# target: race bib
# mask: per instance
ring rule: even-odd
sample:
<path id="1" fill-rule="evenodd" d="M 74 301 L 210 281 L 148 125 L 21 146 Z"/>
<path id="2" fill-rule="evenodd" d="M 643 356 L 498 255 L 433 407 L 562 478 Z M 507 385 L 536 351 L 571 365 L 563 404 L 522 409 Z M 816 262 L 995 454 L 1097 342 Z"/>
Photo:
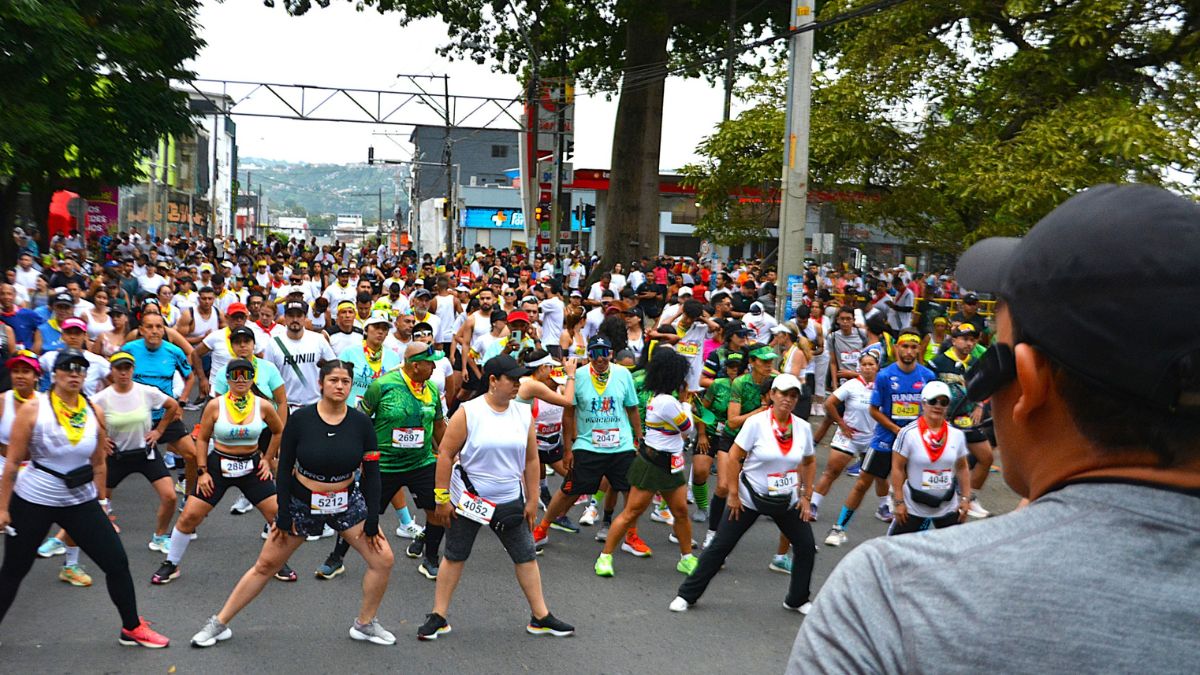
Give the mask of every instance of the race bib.
<path id="1" fill-rule="evenodd" d="M 924 470 L 922 473 L 922 481 L 921 486 L 922 490 L 937 492 L 941 492 L 951 488 L 953 481 L 953 473 L 951 469 L 943 470 Z"/>
<path id="2" fill-rule="evenodd" d="M 254 465 L 253 458 L 235 459 L 220 457 L 220 468 L 222 477 L 227 478 L 238 478 L 247 475 L 252 472 Z"/>
<path id="3" fill-rule="evenodd" d="M 343 490 L 335 492 L 311 492 L 310 512 L 314 514 L 333 514 L 342 513 L 348 510 L 349 504 L 349 490 Z"/>
<path id="4" fill-rule="evenodd" d="M 850 449 L 850 439 L 838 428 L 835 432 L 835 434 L 830 444 L 833 448 L 845 450 Z"/>
<path id="5" fill-rule="evenodd" d="M 860 352 L 858 351 L 839 352 L 840 361 L 843 370 L 857 371 L 859 362 Z"/>
<path id="6" fill-rule="evenodd" d="M 768 495 L 781 495 L 793 492 L 798 484 L 798 472 L 794 470 L 784 472 L 768 474 L 767 479 Z"/>
<path id="7" fill-rule="evenodd" d="M 620 441 L 620 434 L 619 429 L 592 429 L 592 441 L 593 447 L 598 448 L 610 449 L 619 447 Z"/>
<path id="8" fill-rule="evenodd" d="M 562 427 L 561 423 L 542 424 L 538 423 L 536 429 L 536 434 L 540 436 L 547 436 L 559 433 Z"/>
<path id="9" fill-rule="evenodd" d="M 726 428 L 726 422 L 718 422 L 716 426 L 716 434 L 720 434 L 724 432 Z"/>
<path id="10" fill-rule="evenodd" d="M 392 446 L 399 448 L 422 448 L 424 445 L 424 427 L 413 427 L 411 428 L 394 428 L 392 434 Z"/>
<path id="11" fill-rule="evenodd" d="M 671 455 L 670 465 L 671 469 L 671 473 L 681 473 L 685 467 L 685 459 L 683 453 L 676 453 Z"/>
<path id="12" fill-rule="evenodd" d="M 955 427 L 962 428 L 970 428 L 972 425 L 972 418 L 968 415 L 962 415 L 954 418 L 953 423 Z"/>
<path id="13" fill-rule="evenodd" d="M 495 512 L 496 504 L 464 489 L 456 509 L 457 513 L 478 523 L 486 525 L 490 524 Z"/>
<path id="14" fill-rule="evenodd" d="M 696 343 L 688 343 L 682 342 L 677 344 L 677 353 L 689 357 L 698 355 L 700 352 L 700 345 Z"/>
<path id="15" fill-rule="evenodd" d="M 893 419 L 898 418 L 914 418 L 920 416 L 920 404 L 916 402 L 893 402 L 891 416 Z"/>

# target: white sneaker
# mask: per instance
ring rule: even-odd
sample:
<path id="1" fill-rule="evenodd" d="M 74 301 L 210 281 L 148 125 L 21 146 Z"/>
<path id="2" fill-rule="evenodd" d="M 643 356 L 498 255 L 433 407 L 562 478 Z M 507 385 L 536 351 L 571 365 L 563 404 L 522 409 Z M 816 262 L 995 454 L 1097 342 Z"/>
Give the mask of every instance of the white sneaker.
<path id="1" fill-rule="evenodd" d="M 709 547 L 716 535 L 716 531 L 712 530 L 708 530 L 705 535 L 702 548 L 706 549 Z"/>
<path id="2" fill-rule="evenodd" d="M 810 410 L 810 417 L 824 417 L 824 408 L 823 404 L 813 403 Z"/>
<path id="3" fill-rule="evenodd" d="M 578 524 L 584 526 L 590 526 L 594 525 L 599 513 L 595 504 L 589 503 L 584 512 L 579 519 Z"/>
<path id="4" fill-rule="evenodd" d="M 247 500 L 245 496 L 240 496 L 236 502 L 230 507 L 230 513 L 234 515 L 242 515 L 247 513 L 255 507 Z"/>
<path id="5" fill-rule="evenodd" d="M 686 600 L 681 597 L 676 596 L 671 602 L 669 606 L 669 610 L 675 612 L 687 612 L 691 605 Z"/>
<path id="6" fill-rule="evenodd" d="M 679 544 L 679 540 L 674 531 L 671 531 L 668 538 L 671 544 Z M 697 542 L 693 539 L 691 543 L 694 549 L 697 545 Z"/>
<path id="7" fill-rule="evenodd" d="M 835 527 L 830 529 L 828 534 L 824 541 L 826 545 L 835 547 L 840 546 L 846 543 L 848 538 L 845 531 Z"/>
<path id="8" fill-rule="evenodd" d="M 412 520 L 408 525 L 400 525 L 396 528 L 395 532 L 398 537 L 413 539 L 419 534 L 423 532 L 424 528 Z"/>
<path id="9" fill-rule="evenodd" d="M 687 490 L 687 497 L 686 499 L 688 504 L 694 504 L 695 502 L 694 495 L 692 489 L 690 481 Z"/>
<path id="10" fill-rule="evenodd" d="M 991 513 L 981 506 L 977 499 L 973 498 L 970 502 L 968 510 L 968 516 L 974 518 L 980 519 L 989 517 Z"/>
<path id="11" fill-rule="evenodd" d="M 812 602 L 807 602 L 799 607 L 793 607 L 788 605 L 785 600 L 783 604 L 784 608 L 790 611 L 794 611 L 798 612 L 803 615 L 808 615 L 811 610 L 812 606 Z"/>
<path id="12" fill-rule="evenodd" d="M 649 518 L 653 521 L 667 524 L 673 526 L 674 522 L 674 515 L 668 510 L 653 509 Z"/>
<path id="13" fill-rule="evenodd" d="M 333 537 L 338 533 L 327 524 L 326 523 L 320 536 L 322 538 L 326 538 Z"/>

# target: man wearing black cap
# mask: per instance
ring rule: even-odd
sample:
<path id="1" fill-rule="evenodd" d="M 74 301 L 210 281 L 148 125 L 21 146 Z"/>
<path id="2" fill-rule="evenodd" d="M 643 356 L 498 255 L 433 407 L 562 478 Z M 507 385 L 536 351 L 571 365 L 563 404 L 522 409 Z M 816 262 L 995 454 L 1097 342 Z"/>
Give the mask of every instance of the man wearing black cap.
<path id="1" fill-rule="evenodd" d="M 331 307 L 337 307 L 340 302 L 345 301 L 354 302 L 357 292 L 355 286 L 350 283 L 350 269 L 343 267 L 338 269 L 336 282 L 327 287 L 323 294 L 329 301 Z"/>
<path id="2" fill-rule="evenodd" d="M 53 314 L 50 319 L 38 326 L 37 331 L 34 336 L 32 351 L 40 354 L 46 352 L 63 348 L 64 344 L 62 340 L 61 323 L 74 316 L 74 308 L 75 298 L 69 293 L 64 290 L 54 294 L 51 302 Z"/>
<path id="3" fill-rule="evenodd" d="M 965 323 L 973 325 L 982 337 L 988 332 L 988 326 L 987 319 L 979 313 L 979 297 L 974 293 L 969 292 L 963 296 L 959 311 L 950 316 L 950 322 L 952 327 Z"/>
<path id="4" fill-rule="evenodd" d="M 1158 188 L 1141 185 L 1105 185 L 1080 193 L 1047 215 L 1022 239 L 996 238 L 980 241 L 962 256 L 956 274 L 964 286 L 997 294 L 995 343 L 968 375 L 968 393 L 974 401 L 990 397 L 1006 483 L 1032 504 L 1021 511 L 967 526 L 862 544 L 844 559 L 822 589 L 794 644 L 788 672 L 924 672 L 928 671 L 1085 672 L 1193 672 L 1199 653 L 1200 606 L 1195 602 L 1200 563 L 1200 316 L 1175 312 L 1168 321 L 1113 323 L 1111 319 L 1132 305 L 1163 297 L 1154 290 L 1172 288 L 1172 297 L 1195 297 L 1200 290 L 1200 206 Z M 1137 345 L 1137 358 L 1113 359 L 1132 345 Z"/>
<path id="5" fill-rule="evenodd" d="M 745 356 L 745 350 L 755 332 L 736 319 L 728 319 L 720 326 L 723 344 L 714 350 L 705 358 L 700 379 L 701 386 L 705 388 L 711 387 L 714 380 L 725 375 L 725 362 L 729 355 L 736 353 Z"/>

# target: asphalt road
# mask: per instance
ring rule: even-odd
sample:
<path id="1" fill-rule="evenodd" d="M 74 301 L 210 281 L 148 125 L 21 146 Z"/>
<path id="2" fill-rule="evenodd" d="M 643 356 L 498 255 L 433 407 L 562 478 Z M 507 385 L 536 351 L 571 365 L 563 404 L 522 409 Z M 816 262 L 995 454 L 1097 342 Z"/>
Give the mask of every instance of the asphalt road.
<path id="1" fill-rule="evenodd" d="M 539 558 L 547 602 L 556 616 L 577 626 L 572 638 L 534 637 L 523 632 L 529 611 L 514 577 L 511 563 L 493 534 L 482 529 L 449 613 L 453 633 L 425 644 L 414 637 L 432 603 L 434 584 L 417 573 L 417 562 L 402 555 L 407 541 L 394 537 L 395 515 L 381 518 L 398 557 L 380 613 L 381 623 L 399 637 L 396 646 L 385 647 L 352 641 L 347 633 L 358 607 L 363 563 L 352 550 L 346 561 L 347 573 L 331 581 L 315 580 L 313 573 L 332 547 L 332 538 L 304 544 L 290 562 L 301 578 L 292 584 L 275 581 L 231 625 L 235 637 L 208 650 L 190 648 L 189 638 L 220 605 L 260 550 L 262 518 L 255 512 L 242 516 L 229 515 L 232 493 L 212 513 L 189 548 L 178 579 L 163 587 L 148 583 L 163 556 L 148 549 L 156 498 L 150 486 L 135 475 L 119 486 L 114 503 L 137 589 L 140 612 L 174 642 L 164 651 L 122 647 L 116 641 L 119 623 L 97 567 L 84 556 L 83 563 L 96 578 L 92 588 L 75 588 L 56 580 L 61 557 L 36 562 L 0 630 L 0 660 L 6 673 L 124 673 L 311 672 L 648 673 L 705 672 L 780 673 L 803 616 L 781 609 L 787 578 L 766 568 L 776 547 L 778 530 L 764 518 L 746 535 L 697 606 L 682 615 L 667 611 L 682 576 L 674 569 L 679 550 L 666 540 L 670 529 L 643 516 L 639 531 L 655 552 L 649 559 L 616 553 L 614 579 L 596 578 L 591 568 L 600 548 L 590 527 L 575 535 L 553 531 L 545 555 Z M 820 545 L 812 585 L 817 591 L 842 556 L 863 540 L 885 534 L 886 525 L 873 518 L 874 498 L 870 493 L 849 529 L 850 543 L 837 549 Z M 834 485 L 813 531 L 820 543 L 854 479 L 844 475 Z M 995 472 L 981 493 L 984 504 L 995 514 L 1012 510 L 1018 501 Z M 830 450 L 822 444 L 817 453 L 820 467 Z"/>

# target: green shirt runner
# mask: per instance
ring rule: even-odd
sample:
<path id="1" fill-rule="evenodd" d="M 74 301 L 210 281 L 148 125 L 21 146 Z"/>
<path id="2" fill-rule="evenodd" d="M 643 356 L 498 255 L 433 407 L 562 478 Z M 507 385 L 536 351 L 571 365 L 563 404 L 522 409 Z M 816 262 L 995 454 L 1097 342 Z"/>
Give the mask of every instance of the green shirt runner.
<path id="1" fill-rule="evenodd" d="M 734 380 L 731 386 L 729 403 L 738 402 L 741 406 L 741 414 L 743 415 L 758 408 L 762 405 L 762 392 L 761 385 L 753 381 L 752 374 L 748 372 L 741 375 Z M 724 434 L 730 438 L 736 438 L 740 426 L 735 428 L 730 424 L 726 424 Z"/>
<path id="2" fill-rule="evenodd" d="M 425 381 L 420 398 L 412 392 L 407 376 L 402 369 L 396 369 L 372 381 L 359 403 L 358 408 L 371 417 L 376 431 L 380 457 L 380 471 L 390 473 L 413 471 L 437 462 L 433 450 L 433 430 L 435 422 L 443 419 L 438 390 L 432 381 Z"/>

